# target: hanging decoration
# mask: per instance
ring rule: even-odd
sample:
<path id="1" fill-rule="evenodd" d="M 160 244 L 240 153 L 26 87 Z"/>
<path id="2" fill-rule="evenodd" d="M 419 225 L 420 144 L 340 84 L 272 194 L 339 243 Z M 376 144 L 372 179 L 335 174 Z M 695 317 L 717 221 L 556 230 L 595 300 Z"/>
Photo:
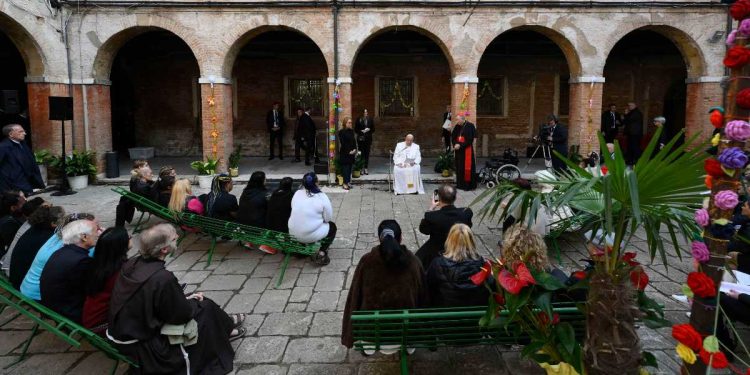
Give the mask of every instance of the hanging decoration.
<path id="1" fill-rule="evenodd" d="M 393 94 L 390 99 L 390 101 L 380 101 L 381 112 L 386 109 L 390 107 L 397 101 L 400 103 L 402 107 L 408 109 L 413 113 L 414 111 L 414 102 L 408 104 L 401 91 L 401 87 L 397 79 L 394 88 Z"/>
<path id="2" fill-rule="evenodd" d="M 211 141 L 211 150 L 213 159 L 218 159 L 219 140 L 218 117 L 216 113 L 216 108 L 215 91 L 214 84 L 215 83 L 211 82 L 210 87 L 210 94 L 207 101 L 209 108 L 209 113 L 211 126 L 211 130 L 209 134 Z"/>

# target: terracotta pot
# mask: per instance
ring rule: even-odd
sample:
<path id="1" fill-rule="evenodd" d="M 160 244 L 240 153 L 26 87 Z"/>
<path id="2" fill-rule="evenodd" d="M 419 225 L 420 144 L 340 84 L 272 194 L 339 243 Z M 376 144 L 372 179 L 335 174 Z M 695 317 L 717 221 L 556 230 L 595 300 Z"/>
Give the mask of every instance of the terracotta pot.
<path id="1" fill-rule="evenodd" d="M 356 170 L 352 172 L 352 177 L 355 178 L 360 178 L 361 176 L 361 171 L 357 170 Z"/>

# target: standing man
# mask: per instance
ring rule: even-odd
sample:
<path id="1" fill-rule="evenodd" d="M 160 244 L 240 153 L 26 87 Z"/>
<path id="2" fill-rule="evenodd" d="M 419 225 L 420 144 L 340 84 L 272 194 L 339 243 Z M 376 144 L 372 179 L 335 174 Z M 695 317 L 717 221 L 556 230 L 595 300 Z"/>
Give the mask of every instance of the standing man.
<path id="1" fill-rule="evenodd" d="M 444 147 L 446 151 L 450 151 L 451 147 L 451 129 L 452 125 L 451 120 L 451 107 L 449 103 L 446 107 L 446 111 L 443 115 L 442 134 L 443 141 L 444 143 Z"/>
<path id="2" fill-rule="evenodd" d="M 316 130 L 315 125 L 310 115 L 311 109 L 308 107 L 304 112 L 301 108 L 297 110 L 298 117 L 295 132 L 295 159 L 291 162 L 300 162 L 300 147 L 303 147 L 305 151 L 305 165 L 311 165 L 310 158 L 315 156 L 315 136 Z"/>
<path id="3" fill-rule="evenodd" d="M 568 153 L 568 133 L 567 129 L 563 124 L 559 123 L 558 117 L 552 114 L 547 117 L 547 132 L 546 141 L 550 144 L 552 149 L 567 157 Z M 552 163 L 554 170 L 559 171 L 565 169 L 566 164 L 553 153 L 552 156 Z"/>
<path id="4" fill-rule="evenodd" d="M 606 143 L 613 143 L 617 136 L 618 131 L 618 127 L 621 125 L 620 118 L 621 115 L 616 111 L 617 107 L 613 102 L 609 106 L 609 110 L 602 113 L 601 120 L 601 131 L 604 136 Z"/>
<path id="5" fill-rule="evenodd" d="M 628 165 L 634 165 L 638 160 L 641 154 L 640 142 L 643 135 L 643 115 L 634 102 L 628 102 L 628 112 L 623 117 L 623 121 L 624 131 L 627 136 L 627 146 L 626 161 Z"/>
<path id="6" fill-rule="evenodd" d="M 279 109 L 279 102 L 274 102 L 271 110 L 267 112 L 266 120 L 266 124 L 269 132 L 270 138 L 269 146 L 270 150 L 270 155 L 269 160 L 273 160 L 276 156 L 274 151 L 275 147 L 274 141 L 279 146 L 279 159 L 283 161 L 283 135 L 285 126 L 286 126 L 284 117 Z"/>
<path id="7" fill-rule="evenodd" d="M 369 117 L 367 109 L 364 109 L 363 114 L 357 121 L 355 128 L 359 149 L 362 153 L 362 156 L 364 160 L 364 167 L 362 173 L 368 176 L 369 159 L 372 142 L 372 134 L 374 131 L 374 121 Z"/>
<path id="8" fill-rule="evenodd" d="M 421 261 L 424 269 L 427 269 L 433 260 L 442 254 L 444 249 L 446 240 L 451 227 L 457 223 L 461 223 L 471 227 L 472 223 L 473 211 L 469 208 L 458 208 L 454 205 L 457 195 L 457 191 L 455 187 L 449 184 L 443 184 L 437 190 L 437 196 L 433 196 L 433 201 L 429 211 L 424 214 L 424 218 L 420 221 L 419 230 L 422 233 L 430 236 L 428 240 L 423 244 L 415 254 Z"/>
<path id="9" fill-rule="evenodd" d="M 475 157 L 474 153 L 473 144 L 476 134 L 476 129 L 475 125 L 466 120 L 464 115 L 459 115 L 457 124 L 453 128 L 451 138 L 455 155 L 456 184 L 457 188 L 464 190 L 473 190 L 477 186 Z"/>
<path id="10" fill-rule="evenodd" d="M 24 142 L 26 136 L 26 132 L 20 124 L 10 124 L 2 127 L 2 133 L 5 138 L 0 143 L 0 191 L 16 190 L 21 191 L 27 196 L 35 190 L 45 188 L 39 169 L 32 152 Z"/>

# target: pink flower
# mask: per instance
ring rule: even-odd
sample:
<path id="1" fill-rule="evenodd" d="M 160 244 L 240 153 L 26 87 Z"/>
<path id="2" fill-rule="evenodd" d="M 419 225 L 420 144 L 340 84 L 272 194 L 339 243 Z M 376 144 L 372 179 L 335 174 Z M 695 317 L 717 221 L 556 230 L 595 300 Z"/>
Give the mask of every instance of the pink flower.
<path id="1" fill-rule="evenodd" d="M 727 37 L 726 42 L 727 46 L 732 47 L 734 44 L 736 40 L 737 30 L 732 30 Z"/>
<path id="2" fill-rule="evenodd" d="M 750 36 L 750 22 L 748 19 L 744 19 L 746 20 L 741 21 L 737 30 L 738 34 L 744 36 Z"/>
<path id="3" fill-rule="evenodd" d="M 738 141 L 746 141 L 750 136 L 750 123 L 740 120 L 734 120 L 727 123 L 725 127 L 725 133 L 727 137 L 733 140 Z M 750 21 L 749 19 L 745 21 Z"/>
<path id="4" fill-rule="evenodd" d="M 693 241 L 691 245 L 691 251 L 693 258 L 697 261 L 701 263 L 705 263 L 709 260 L 710 254 L 708 249 L 704 242 L 697 241 Z"/>
<path id="5" fill-rule="evenodd" d="M 738 196 L 736 192 L 729 190 L 724 190 L 717 193 L 714 197 L 714 204 L 719 208 L 723 210 L 727 210 L 734 209 L 738 202 Z"/>
<path id="6" fill-rule="evenodd" d="M 707 210 L 703 208 L 695 211 L 695 220 L 696 222 L 699 226 L 704 227 L 708 226 L 710 218 Z"/>

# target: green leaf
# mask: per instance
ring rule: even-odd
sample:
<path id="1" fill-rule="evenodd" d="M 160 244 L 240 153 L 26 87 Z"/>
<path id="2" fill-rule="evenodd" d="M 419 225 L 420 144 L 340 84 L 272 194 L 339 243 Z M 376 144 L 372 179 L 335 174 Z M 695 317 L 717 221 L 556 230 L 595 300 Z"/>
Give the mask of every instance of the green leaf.
<path id="1" fill-rule="evenodd" d="M 533 273 L 532 271 L 533 276 L 538 285 L 549 291 L 555 291 L 560 289 L 565 288 L 565 285 L 559 280 L 550 274 L 546 272 Z"/>
<path id="2" fill-rule="evenodd" d="M 645 326 L 652 329 L 657 329 L 666 327 L 670 327 L 674 324 L 672 322 L 666 319 L 656 316 L 652 313 L 647 313 L 649 314 L 641 319 Z"/>
<path id="3" fill-rule="evenodd" d="M 552 320 L 552 309 L 551 305 L 552 293 L 550 292 L 546 292 L 538 295 L 534 300 L 534 305 L 542 311 Z"/>
<path id="4" fill-rule="evenodd" d="M 574 353 L 574 349 L 576 345 L 575 332 L 571 324 L 566 322 L 558 324 L 555 328 L 555 332 L 560 342 L 565 350 L 569 353 Z"/>
<path id="5" fill-rule="evenodd" d="M 652 353 L 647 351 L 643 351 L 642 354 L 642 359 L 641 364 L 644 366 L 657 368 L 658 370 L 658 362 L 656 358 Z"/>

